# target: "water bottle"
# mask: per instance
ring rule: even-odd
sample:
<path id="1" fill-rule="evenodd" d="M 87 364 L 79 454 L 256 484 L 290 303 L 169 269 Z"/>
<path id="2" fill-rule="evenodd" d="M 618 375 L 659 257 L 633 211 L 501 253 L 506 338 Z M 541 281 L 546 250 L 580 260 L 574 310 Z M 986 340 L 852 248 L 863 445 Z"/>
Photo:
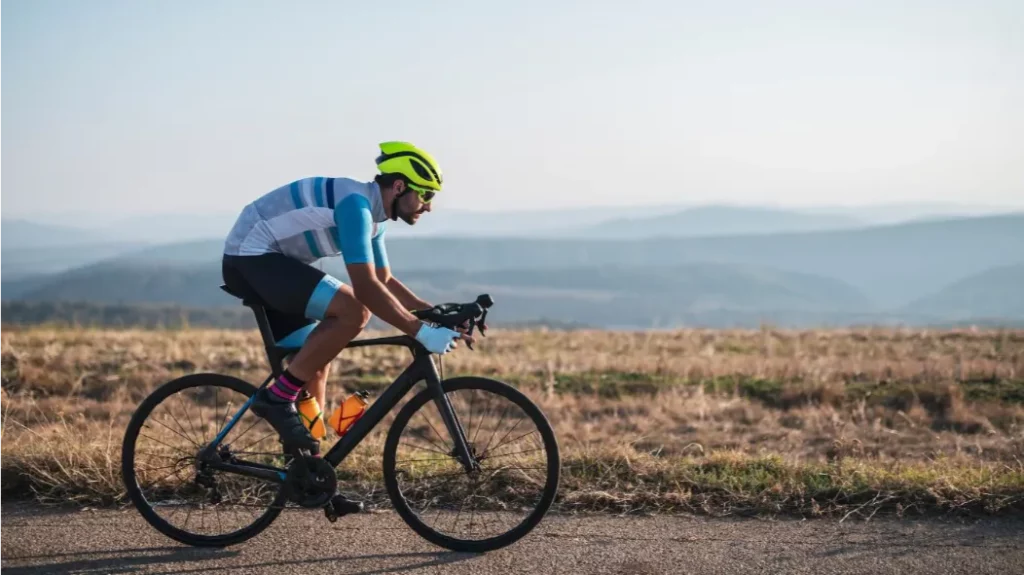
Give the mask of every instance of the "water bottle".
<path id="1" fill-rule="evenodd" d="M 339 437 L 343 436 L 351 426 L 363 415 L 368 404 L 367 398 L 368 394 L 364 391 L 359 391 L 346 398 L 342 404 L 337 407 L 329 418 L 328 422 L 332 429 L 337 433 Z"/>
<path id="2" fill-rule="evenodd" d="M 322 411 L 315 397 L 309 395 L 301 399 L 297 404 L 297 409 L 303 422 L 307 427 L 313 437 L 319 441 L 323 441 L 326 437 L 326 427 L 323 420 Z"/>

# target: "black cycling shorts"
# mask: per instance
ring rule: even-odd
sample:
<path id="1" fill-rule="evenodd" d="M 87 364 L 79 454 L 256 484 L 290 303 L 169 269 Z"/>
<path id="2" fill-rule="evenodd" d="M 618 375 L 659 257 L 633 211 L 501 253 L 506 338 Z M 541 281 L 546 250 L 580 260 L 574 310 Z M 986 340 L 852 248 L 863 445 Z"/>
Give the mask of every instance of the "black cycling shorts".
<path id="1" fill-rule="evenodd" d="M 279 253 L 271 253 L 253 256 L 223 255 L 222 274 L 225 285 L 230 289 L 246 297 L 264 302 L 272 333 L 276 342 L 282 345 L 300 347 L 306 336 L 325 315 L 331 300 L 342 284 L 338 279 L 309 265 Z"/>

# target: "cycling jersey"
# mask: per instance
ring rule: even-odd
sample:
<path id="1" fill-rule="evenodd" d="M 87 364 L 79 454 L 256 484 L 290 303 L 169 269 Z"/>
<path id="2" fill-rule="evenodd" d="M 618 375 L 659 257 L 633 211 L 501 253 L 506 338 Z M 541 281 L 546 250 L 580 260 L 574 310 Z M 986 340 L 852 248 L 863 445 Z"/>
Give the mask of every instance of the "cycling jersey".
<path id="1" fill-rule="evenodd" d="M 235 256 L 251 256 L 272 253 L 279 253 L 304 263 L 310 263 L 323 257 L 342 255 L 346 264 L 373 262 L 379 268 L 388 266 L 384 238 L 386 215 L 377 182 L 361 182 L 346 178 L 311 177 L 298 180 L 277 188 L 245 206 L 225 241 L 224 254 Z"/>

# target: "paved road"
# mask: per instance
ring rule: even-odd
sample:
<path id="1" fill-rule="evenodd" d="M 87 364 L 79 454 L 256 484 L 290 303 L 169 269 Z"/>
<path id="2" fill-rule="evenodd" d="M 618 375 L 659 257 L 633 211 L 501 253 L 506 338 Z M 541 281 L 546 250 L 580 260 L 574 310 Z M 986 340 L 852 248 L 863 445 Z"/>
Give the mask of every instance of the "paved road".
<path id="1" fill-rule="evenodd" d="M 377 513 L 345 518 L 332 525 L 316 512 L 288 510 L 271 528 L 249 542 L 223 550 L 195 549 L 178 545 L 151 529 L 134 511 L 55 511 L 24 504 L 3 504 L 2 570 L 4 575 L 35 573 L 244 573 L 284 575 L 288 574 L 465 573 L 474 575 L 516 573 L 702 574 L 777 573 L 944 573 L 995 574 L 1024 573 L 1024 518 L 976 521 L 930 520 L 873 520 L 868 522 L 825 520 L 727 520 L 692 517 L 633 518 L 602 516 L 579 517 L 549 516 L 533 534 L 508 548 L 484 555 L 449 553 L 421 540 L 392 513 Z"/>

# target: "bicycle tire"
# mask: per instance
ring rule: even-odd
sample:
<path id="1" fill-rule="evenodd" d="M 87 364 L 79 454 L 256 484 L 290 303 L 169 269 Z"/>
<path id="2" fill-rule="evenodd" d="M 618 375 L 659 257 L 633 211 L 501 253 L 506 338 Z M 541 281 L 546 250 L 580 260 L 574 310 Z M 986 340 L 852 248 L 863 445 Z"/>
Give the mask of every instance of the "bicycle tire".
<path id="1" fill-rule="evenodd" d="M 147 397 L 139 406 L 133 415 L 126 430 L 122 448 L 122 477 L 128 495 L 135 507 L 149 524 L 163 534 L 183 544 L 199 547 L 223 547 L 240 543 L 258 535 L 274 521 L 283 509 L 287 496 L 284 489 L 279 489 L 275 498 L 264 513 L 251 524 L 241 529 L 221 535 L 211 536 L 193 533 L 176 527 L 157 514 L 144 495 L 135 474 L 135 445 L 143 425 L 155 408 L 172 395 L 188 388 L 202 386 L 224 387 L 249 397 L 257 391 L 256 387 L 245 381 L 226 375 L 211 373 L 201 373 L 188 375 L 163 384 Z"/>
<path id="2" fill-rule="evenodd" d="M 544 488 L 537 505 L 529 516 L 513 529 L 500 535 L 480 540 L 458 539 L 436 531 L 422 521 L 409 505 L 399 486 L 396 471 L 396 456 L 402 431 L 416 412 L 434 399 L 434 394 L 428 389 L 422 391 L 408 401 L 395 418 L 387 436 L 383 456 L 383 474 L 386 488 L 394 508 L 406 524 L 422 537 L 434 544 L 457 552 L 487 552 L 508 546 L 522 538 L 535 528 L 547 513 L 557 493 L 560 471 L 560 458 L 557 440 L 547 418 L 531 400 L 512 386 L 489 378 L 468 376 L 449 379 L 441 383 L 446 394 L 461 390 L 476 389 L 499 395 L 519 406 L 532 421 L 541 435 L 548 458 Z"/>

